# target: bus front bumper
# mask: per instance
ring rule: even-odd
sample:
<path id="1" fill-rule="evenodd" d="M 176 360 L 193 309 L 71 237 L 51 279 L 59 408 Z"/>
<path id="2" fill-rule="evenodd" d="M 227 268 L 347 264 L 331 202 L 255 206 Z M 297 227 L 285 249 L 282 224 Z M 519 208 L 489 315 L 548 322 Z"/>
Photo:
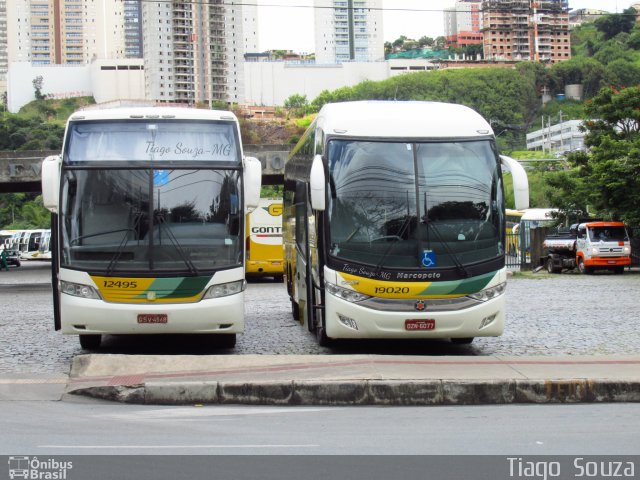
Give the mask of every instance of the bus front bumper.
<path id="1" fill-rule="evenodd" d="M 496 298 L 462 310 L 439 312 L 429 312 L 429 301 L 425 300 L 427 307 L 424 312 L 399 312 L 381 311 L 363 307 L 328 294 L 325 299 L 326 333 L 328 337 L 351 339 L 363 338 L 378 339 L 422 339 L 463 338 L 489 336 L 498 336 L 503 334 L 505 314 L 505 298 L 502 294 Z M 414 329 L 426 326 L 434 329 Z"/>
<path id="2" fill-rule="evenodd" d="M 195 303 L 171 304 L 162 304 L 108 303 L 101 300 L 87 299 L 61 294 L 62 333 L 69 334 L 132 334 L 239 333 L 244 332 L 244 291 L 237 294 L 219 298 L 202 300 Z"/>

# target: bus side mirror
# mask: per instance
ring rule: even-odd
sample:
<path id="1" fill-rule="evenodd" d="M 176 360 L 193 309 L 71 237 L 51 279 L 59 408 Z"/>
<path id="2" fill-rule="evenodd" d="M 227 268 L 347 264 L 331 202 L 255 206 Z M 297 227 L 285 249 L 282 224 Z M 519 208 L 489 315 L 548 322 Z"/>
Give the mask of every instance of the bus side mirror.
<path id="1" fill-rule="evenodd" d="M 43 161 L 41 171 L 42 196 L 44 207 L 54 213 L 58 213 L 59 206 L 61 159 L 62 158 L 58 155 L 46 157 Z"/>
<path id="2" fill-rule="evenodd" d="M 325 190 L 326 180 L 323 161 L 321 155 L 316 155 L 313 161 L 310 174 L 310 184 L 311 204 L 312 210 L 324 211 L 326 207 Z"/>
<path id="3" fill-rule="evenodd" d="M 257 158 L 251 157 L 245 157 L 244 182 L 245 213 L 249 213 L 258 207 L 260 197 L 261 185 L 262 167 L 260 162 Z"/>
<path id="4" fill-rule="evenodd" d="M 500 155 L 501 162 L 504 170 L 510 171 L 513 182 L 515 205 L 515 210 L 523 210 L 529 208 L 529 187 L 527 174 L 523 167 L 515 160 L 509 157 L 502 155 Z"/>

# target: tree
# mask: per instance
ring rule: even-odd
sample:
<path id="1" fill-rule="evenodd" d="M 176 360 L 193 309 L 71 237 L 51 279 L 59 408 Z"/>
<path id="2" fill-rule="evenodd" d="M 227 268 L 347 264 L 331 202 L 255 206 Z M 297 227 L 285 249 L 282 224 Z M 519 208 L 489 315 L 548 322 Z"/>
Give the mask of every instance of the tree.
<path id="1" fill-rule="evenodd" d="M 35 99 L 38 100 L 43 100 L 47 97 L 46 96 L 42 94 L 43 81 L 43 77 L 41 76 L 36 76 L 32 82 L 32 84 L 34 88 Z"/>
<path id="2" fill-rule="evenodd" d="M 624 10 L 622 14 L 614 14 L 606 15 L 596 20 L 595 23 L 596 28 L 603 34 L 606 40 L 612 39 L 621 32 L 630 32 L 634 27 L 636 20 L 636 10 L 632 8 Z"/>
<path id="3" fill-rule="evenodd" d="M 407 37 L 403 35 L 402 35 L 392 43 L 393 48 L 396 50 L 402 50 L 404 46 L 404 43 L 407 39 Z"/>
<path id="4" fill-rule="evenodd" d="M 551 200 L 564 211 L 572 210 L 584 213 L 588 210 L 597 216 L 615 220 L 622 220 L 631 225 L 640 225 L 640 87 L 636 86 L 620 90 L 609 87 L 605 88 L 586 105 L 587 118 L 598 119 L 587 122 L 587 134 L 585 138 L 585 145 L 590 148 L 589 152 L 580 152 L 569 156 L 570 169 L 549 177 L 549 183 L 556 193 Z"/>
<path id="5" fill-rule="evenodd" d="M 423 36 L 418 40 L 418 44 L 422 47 L 431 47 L 434 45 L 435 41 L 432 37 Z"/>

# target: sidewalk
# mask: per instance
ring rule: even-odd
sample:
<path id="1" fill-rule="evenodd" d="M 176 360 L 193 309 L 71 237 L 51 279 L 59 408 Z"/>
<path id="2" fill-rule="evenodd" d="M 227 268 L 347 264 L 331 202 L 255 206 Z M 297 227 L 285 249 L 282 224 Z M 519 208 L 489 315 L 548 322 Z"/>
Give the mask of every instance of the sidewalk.
<path id="1" fill-rule="evenodd" d="M 162 356 L 96 355 L 75 356 L 67 386 L 66 393 L 129 403 L 183 405 L 204 404 L 297 405 L 457 405 L 525 403 L 640 402 L 640 356 L 488 357 L 447 356 L 441 357 L 360 355 L 264 355 Z"/>

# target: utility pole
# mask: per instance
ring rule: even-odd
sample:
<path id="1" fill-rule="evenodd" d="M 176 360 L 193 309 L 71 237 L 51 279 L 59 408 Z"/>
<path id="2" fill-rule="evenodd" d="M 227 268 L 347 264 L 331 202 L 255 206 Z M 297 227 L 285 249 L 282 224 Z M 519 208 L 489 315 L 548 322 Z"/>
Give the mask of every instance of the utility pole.
<path id="1" fill-rule="evenodd" d="M 559 114 L 560 134 L 560 138 L 561 152 L 564 153 L 564 149 L 563 132 L 563 124 L 562 126 L 563 120 L 563 114 L 562 110 L 559 110 Z"/>

